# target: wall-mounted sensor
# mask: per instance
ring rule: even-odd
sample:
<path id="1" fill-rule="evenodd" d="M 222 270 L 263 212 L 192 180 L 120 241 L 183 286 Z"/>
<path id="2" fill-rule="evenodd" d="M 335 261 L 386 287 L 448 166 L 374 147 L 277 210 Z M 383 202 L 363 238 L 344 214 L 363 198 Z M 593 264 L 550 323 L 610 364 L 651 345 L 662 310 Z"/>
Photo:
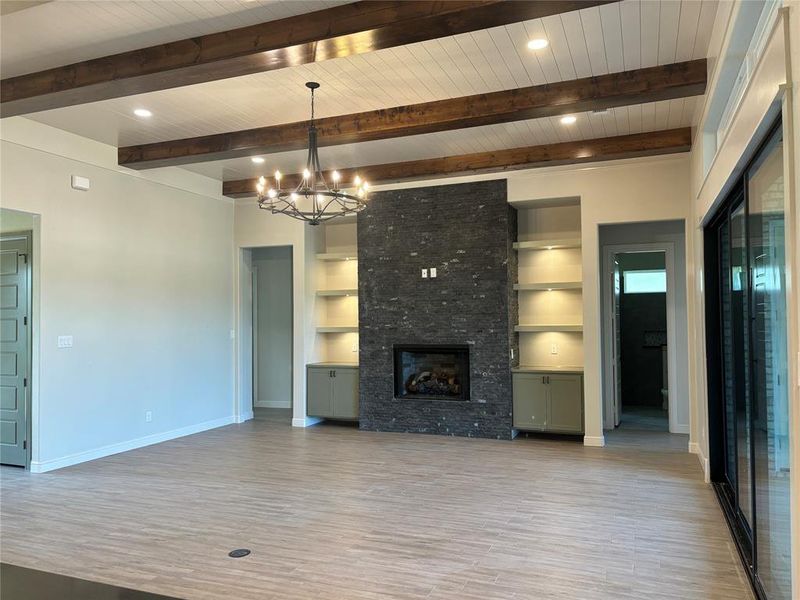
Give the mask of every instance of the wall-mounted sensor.
<path id="1" fill-rule="evenodd" d="M 87 191 L 90 189 L 90 180 L 85 177 L 75 175 L 71 175 L 71 187 L 76 190 Z"/>

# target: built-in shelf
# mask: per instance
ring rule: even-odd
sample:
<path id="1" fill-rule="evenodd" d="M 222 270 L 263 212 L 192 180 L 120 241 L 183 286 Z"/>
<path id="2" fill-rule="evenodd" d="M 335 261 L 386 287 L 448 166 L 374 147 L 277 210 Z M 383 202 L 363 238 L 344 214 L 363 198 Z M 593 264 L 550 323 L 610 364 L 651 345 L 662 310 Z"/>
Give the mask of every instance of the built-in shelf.
<path id="1" fill-rule="evenodd" d="M 554 282 L 532 283 L 520 283 L 514 284 L 514 290 L 521 291 L 563 290 L 570 289 L 582 289 L 582 281 L 569 281 L 567 282 Z"/>
<path id="2" fill-rule="evenodd" d="M 541 365 L 543 366 L 533 365 L 520 365 L 520 366 L 512 368 L 512 372 L 525 373 L 552 372 L 568 372 L 581 373 L 585 370 L 583 366 L 566 366 L 562 365 L 552 366 Z"/>
<path id="3" fill-rule="evenodd" d="M 358 333 L 359 329 L 358 326 L 318 326 L 315 330 L 319 333 Z"/>
<path id="4" fill-rule="evenodd" d="M 316 295 L 319 296 L 357 296 L 359 290 L 355 289 L 334 289 L 332 290 L 317 290 Z"/>
<path id="5" fill-rule="evenodd" d="M 519 325 L 515 326 L 515 332 L 582 332 L 583 330 L 582 325 L 568 324 L 543 324 L 541 325 Z"/>
<path id="6" fill-rule="evenodd" d="M 357 251 L 343 253 L 345 252 L 327 253 L 320 253 L 316 254 L 316 259 L 324 261 L 336 261 L 357 260 Z"/>
<path id="7" fill-rule="evenodd" d="M 514 242 L 513 249 L 520 251 L 533 251 L 557 249 L 581 248 L 581 238 L 561 238 L 556 239 Z"/>

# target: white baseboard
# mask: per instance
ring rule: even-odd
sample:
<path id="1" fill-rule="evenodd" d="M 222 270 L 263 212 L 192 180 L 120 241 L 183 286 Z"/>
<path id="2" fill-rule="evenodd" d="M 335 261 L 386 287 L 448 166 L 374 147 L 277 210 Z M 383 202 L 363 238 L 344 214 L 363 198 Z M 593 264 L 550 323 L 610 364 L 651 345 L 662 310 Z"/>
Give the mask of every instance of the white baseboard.
<path id="1" fill-rule="evenodd" d="M 222 418 L 204 422 L 115 444 L 109 445 L 59 458 L 42 461 L 32 461 L 29 470 L 33 473 L 43 473 L 116 454 L 197 433 L 234 423 L 236 419 L 232 416 Z"/>
<path id="2" fill-rule="evenodd" d="M 254 402 L 254 406 L 258 408 L 291 408 L 291 402 L 287 401 L 263 401 L 261 402 Z"/>
<path id="3" fill-rule="evenodd" d="M 604 436 L 586 436 L 585 434 L 583 442 L 585 446 L 598 447 L 605 447 L 605 440 Z"/>
<path id="4" fill-rule="evenodd" d="M 688 446 L 688 451 L 698 456 L 698 459 L 704 474 L 704 479 L 706 483 L 710 483 L 710 466 L 708 458 L 704 455 L 701 447 L 698 443 L 694 442 L 690 442 Z"/>
<path id="5" fill-rule="evenodd" d="M 681 425 L 677 425 L 673 428 L 675 429 L 670 430 L 670 433 L 677 434 L 686 434 L 686 435 L 690 434 L 690 428 L 688 424 L 683 424 Z"/>
<path id="6" fill-rule="evenodd" d="M 308 427 L 314 425 L 323 421 L 323 418 L 311 417 L 306 417 L 302 418 L 292 418 L 292 427 Z"/>
<path id="7" fill-rule="evenodd" d="M 237 423 L 242 423 L 246 421 L 251 420 L 254 418 L 254 413 L 252 410 L 243 413 L 237 416 L 234 422 Z"/>

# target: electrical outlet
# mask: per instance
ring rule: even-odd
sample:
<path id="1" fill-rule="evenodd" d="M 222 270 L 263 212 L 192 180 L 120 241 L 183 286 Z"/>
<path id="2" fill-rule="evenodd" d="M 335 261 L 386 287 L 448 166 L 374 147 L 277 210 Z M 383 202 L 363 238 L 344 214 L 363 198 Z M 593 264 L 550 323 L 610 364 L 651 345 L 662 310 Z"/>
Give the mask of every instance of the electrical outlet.
<path id="1" fill-rule="evenodd" d="M 421 273 L 422 278 L 428 278 L 428 269 L 423 269 L 422 268 Z"/>
<path id="2" fill-rule="evenodd" d="M 359 351 L 358 348 L 358 343 L 356 342 L 355 341 L 352 345 L 352 351 L 353 353 L 357 353 Z"/>
<path id="3" fill-rule="evenodd" d="M 559 348 L 557 344 L 556 343 L 552 343 L 554 344 L 551 344 L 551 354 L 553 355 L 557 355 L 559 352 Z"/>
<path id="4" fill-rule="evenodd" d="M 430 268 L 430 277 L 432 278 L 436 278 L 437 276 L 437 269 L 435 268 Z"/>
<path id="5" fill-rule="evenodd" d="M 145 421 L 148 422 L 152 422 L 152 411 L 146 411 L 145 414 Z"/>

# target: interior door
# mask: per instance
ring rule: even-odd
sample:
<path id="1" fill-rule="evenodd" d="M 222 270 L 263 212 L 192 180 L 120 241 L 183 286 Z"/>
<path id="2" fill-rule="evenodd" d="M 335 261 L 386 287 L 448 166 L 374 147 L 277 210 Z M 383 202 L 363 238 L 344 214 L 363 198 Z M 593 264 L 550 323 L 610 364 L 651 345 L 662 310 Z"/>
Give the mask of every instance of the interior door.
<path id="1" fill-rule="evenodd" d="M 0 239 L 0 463 L 26 467 L 27 459 L 27 441 L 28 423 L 27 404 L 29 354 L 29 338 L 28 334 L 29 320 L 29 236 L 19 236 Z"/>

